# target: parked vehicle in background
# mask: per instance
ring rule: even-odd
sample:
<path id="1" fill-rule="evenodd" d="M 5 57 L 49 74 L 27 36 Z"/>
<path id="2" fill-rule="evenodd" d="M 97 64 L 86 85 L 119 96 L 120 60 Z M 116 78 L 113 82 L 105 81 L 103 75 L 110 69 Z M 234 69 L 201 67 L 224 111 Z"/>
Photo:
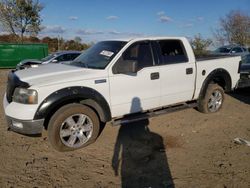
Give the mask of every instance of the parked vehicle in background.
<path id="1" fill-rule="evenodd" d="M 241 73 L 249 73 L 250 75 L 250 54 L 246 55 L 242 57 L 242 62 L 240 70 Z"/>
<path id="2" fill-rule="evenodd" d="M 15 68 L 17 64 L 21 61 L 25 59 L 41 59 L 47 56 L 48 54 L 48 45 L 46 44 L 24 44 L 6 43 L 0 43 L 0 68 Z"/>
<path id="3" fill-rule="evenodd" d="M 241 46 L 233 45 L 226 45 L 228 46 L 224 46 L 220 47 L 211 53 L 214 53 L 212 54 L 225 55 L 238 55 L 243 56 L 249 53 L 247 49 L 247 48 Z"/>
<path id="4" fill-rule="evenodd" d="M 240 79 L 238 83 L 238 86 L 241 88 L 246 88 L 250 87 L 250 54 L 246 55 L 242 57 L 242 62 L 240 66 Z"/>
<path id="5" fill-rule="evenodd" d="M 103 41 L 94 45 L 83 53 L 68 65 L 62 64 L 51 64 L 32 69 L 9 72 L 7 89 L 4 98 L 4 109 L 8 124 L 11 130 L 24 134 L 41 134 L 44 127 L 48 132 L 48 138 L 54 148 L 60 151 L 67 151 L 81 148 L 95 141 L 105 123 L 111 121 L 115 124 L 120 124 L 143 119 L 150 117 L 191 107 L 197 107 L 202 113 L 215 113 L 221 109 L 225 100 L 224 93 L 236 88 L 239 78 L 239 65 L 242 57 L 208 57 L 201 59 L 195 58 L 192 48 L 187 39 L 182 37 L 152 37 L 127 40 Z"/>
<path id="6" fill-rule="evenodd" d="M 25 69 L 33 67 L 38 67 L 39 65 L 51 63 L 68 63 L 73 60 L 81 54 L 81 52 L 79 51 L 61 51 L 59 52 L 53 53 L 44 58 L 40 60 L 33 59 L 29 59 L 21 61 L 16 67 L 17 70 Z"/>

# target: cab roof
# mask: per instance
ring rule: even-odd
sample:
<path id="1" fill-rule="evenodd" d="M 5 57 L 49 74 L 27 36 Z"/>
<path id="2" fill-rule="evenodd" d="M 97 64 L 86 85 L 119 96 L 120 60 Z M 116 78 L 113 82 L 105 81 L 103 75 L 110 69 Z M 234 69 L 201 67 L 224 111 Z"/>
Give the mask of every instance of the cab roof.
<path id="1" fill-rule="evenodd" d="M 187 39 L 184 37 L 176 37 L 166 36 L 156 37 L 152 36 L 154 37 L 137 37 L 131 38 L 133 37 L 129 38 L 125 38 L 115 39 L 104 40 L 107 41 L 112 41 L 110 40 L 115 41 L 120 41 L 127 42 L 134 41 L 149 40 L 162 40 L 166 39 L 164 40 L 171 39 L 169 40 L 173 39 L 177 40 L 180 39 L 178 40 Z"/>

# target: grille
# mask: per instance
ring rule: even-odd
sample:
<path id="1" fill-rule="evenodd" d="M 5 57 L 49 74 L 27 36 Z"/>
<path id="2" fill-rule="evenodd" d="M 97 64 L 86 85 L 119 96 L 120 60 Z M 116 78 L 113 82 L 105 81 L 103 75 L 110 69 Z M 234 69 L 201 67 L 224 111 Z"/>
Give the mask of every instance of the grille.
<path id="1" fill-rule="evenodd" d="M 19 87 L 28 88 L 29 86 L 29 84 L 25 82 L 20 81 L 20 79 L 16 76 L 14 72 L 11 71 L 8 75 L 8 79 L 7 83 L 6 94 L 7 100 L 9 103 L 12 102 L 12 98 L 14 93 L 15 88 Z"/>

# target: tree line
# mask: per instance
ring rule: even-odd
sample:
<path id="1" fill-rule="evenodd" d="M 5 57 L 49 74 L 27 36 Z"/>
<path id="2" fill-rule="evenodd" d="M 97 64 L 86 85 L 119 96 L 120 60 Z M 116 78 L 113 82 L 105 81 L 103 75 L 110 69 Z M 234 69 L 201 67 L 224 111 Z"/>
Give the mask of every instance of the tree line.
<path id="1" fill-rule="evenodd" d="M 214 40 L 208 39 L 203 38 L 200 34 L 196 35 L 192 40 L 191 38 L 191 44 L 193 48 L 196 55 L 203 55 L 207 53 L 208 53 L 207 48 L 212 44 L 216 46 L 223 46 L 227 44 L 230 45 L 235 44 L 233 45 L 238 45 L 246 47 L 249 49 L 250 47 L 250 16 L 247 14 L 238 10 L 236 11 L 231 11 L 225 16 L 220 18 L 219 23 L 219 27 L 213 31 Z"/>
<path id="2" fill-rule="evenodd" d="M 0 36 L 0 42 L 39 42 L 48 43 L 50 51 L 65 50 L 83 50 L 89 47 L 90 45 L 82 43 L 80 38 L 78 36 L 73 40 L 65 40 L 61 38 L 57 38 L 45 37 L 41 39 L 37 38 L 38 33 L 42 30 L 42 19 L 40 14 L 44 7 L 38 0 L 0 0 L 0 25 L 4 31 L 9 33 L 8 35 L 4 35 Z M 218 28 L 213 31 L 214 40 L 204 38 L 199 34 L 195 36 L 191 39 L 191 44 L 193 47 L 196 54 L 201 55 L 207 52 L 208 47 L 213 43 L 217 46 L 221 46 L 227 44 L 235 44 L 250 47 L 250 16 L 246 13 L 238 10 L 236 11 L 232 11 L 220 19 Z"/>
<path id="3" fill-rule="evenodd" d="M 43 43 L 48 44 L 50 54 L 52 52 L 53 52 L 65 50 L 76 50 L 81 51 L 89 48 L 92 44 L 93 43 L 89 43 L 89 44 L 81 42 L 81 38 L 77 37 L 74 38 L 76 39 L 70 40 L 66 40 L 62 38 L 44 37 L 40 39 L 38 37 L 30 36 L 23 36 L 22 39 L 22 43 Z M 20 41 L 21 39 L 17 38 L 20 37 L 12 34 L 6 34 L 4 35 L 0 35 L 0 43 L 16 43 Z"/>
<path id="4" fill-rule="evenodd" d="M 49 36 L 40 39 L 37 37 L 38 33 L 42 30 L 42 25 L 41 27 L 42 19 L 40 13 L 44 7 L 38 0 L 0 0 L 0 25 L 3 31 L 7 32 L 9 34 L 0 35 L 0 42 L 5 43 L 47 43 L 49 48 L 49 52 L 54 52 L 60 50 L 77 50 L 81 51 L 86 49 L 92 44 L 87 44 L 82 42 L 80 37 L 77 37 L 73 40 L 66 40 L 62 38 L 49 37 Z"/>
<path id="5" fill-rule="evenodd" d="M 88 48 L 93 44 L 91 43 L 87 44 L 82 42 L 80 37 L 75 37 L 75 39 L 71 40 L 66 40 L 62 38 L 55 38 L 47 36 L 40 39 L 40 38 L 33 36 L 23 36 L 22 39 L 22 43 L 43 43 L 48 44 L 50 54 L 52 52 L 53 52 L 65 50 L 76 50 L 80 51 L 84 50 Z M 21 38 L 20 40 L 19 36 L 11 34 L 3 34 L 5 35 L 0 35 L 0 43 L 15 43 L 20 42 Z"/>

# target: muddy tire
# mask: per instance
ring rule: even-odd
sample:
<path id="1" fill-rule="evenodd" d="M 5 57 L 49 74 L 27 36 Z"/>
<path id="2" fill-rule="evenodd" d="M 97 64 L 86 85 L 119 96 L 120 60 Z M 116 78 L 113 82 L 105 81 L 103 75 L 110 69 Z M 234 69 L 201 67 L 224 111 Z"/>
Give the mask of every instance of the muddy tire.
<path id="1" fill-rule="evenodd" d="M 60 108 L 51 118 L 49 122 L 48 129 L 48 137 L 51 144 L 56 150 L 61 151 L 70 151 L 78 149 L 87 146 L 95 141 L 99 134 L 100 126 L 100 122 L 98 117 L 96 113 L 90 108 L 84 105 L 78 104 L 69 104 Z"/>
<path id="2" fill-rule="evenodd" d="M 206 92 L 205 96 L 201 97 L 200 98 L 198 101 L 198 109 L 200 112 L 207 113 L 213 113 L 217 112 L 222 108 L 224 101 L 224 91 L 222 87 L 217 84 L 209 84 L 207 89 Z"/>

